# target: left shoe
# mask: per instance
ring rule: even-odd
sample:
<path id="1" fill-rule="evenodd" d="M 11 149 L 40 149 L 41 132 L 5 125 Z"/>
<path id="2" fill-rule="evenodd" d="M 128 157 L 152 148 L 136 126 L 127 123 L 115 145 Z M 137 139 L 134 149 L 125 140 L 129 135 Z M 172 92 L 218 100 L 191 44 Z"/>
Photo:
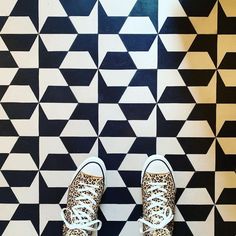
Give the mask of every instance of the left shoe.
<path id="1" fill-rule="evenodd" d="M 97 214 L 102 195 L 105 190 L 105 178 L 106 170 L 104 162 L 100 158 L 96 157 L 89 158 L 80 165 L 69 187 L 68 195 L 67 200 L 67 207 L 62 210 L 61 215 L 64 222 L 63 229 L 63 236 L 91 236 L 93 232 L 97 231 L 102 227 L 102 222 L 97 219 Z"/>

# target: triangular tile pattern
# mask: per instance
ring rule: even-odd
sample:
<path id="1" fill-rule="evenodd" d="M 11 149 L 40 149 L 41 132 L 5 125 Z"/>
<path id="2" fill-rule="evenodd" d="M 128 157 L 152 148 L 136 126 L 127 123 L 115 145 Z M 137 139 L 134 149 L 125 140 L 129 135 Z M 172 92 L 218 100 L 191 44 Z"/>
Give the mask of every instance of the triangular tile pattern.
<path id="1" fill-rule="evenodd" d="M 236 144 L 235 67 L 235 33 L 236 6 L 229 0 L 171 0 L 161 1 L 131 0 L 110 1 L 106 0 L 34 0 L 29 3 L 27 0 L 0 1 L 0 168 L 0 209 L 3 213 L 0 217 L 0 235 L 7 235 L 47 235 L 60 235 L 62 228 L 60 211 L 66 202 L 67 187 L 74 172 L 81 162 L 90 156 L 100 156 L 104 161 L 108 170 L 108 184 L 98 216 L 103 222 L 103 227 L 98 236 L 111 235 L 118 236 L 139 235 L 137 220 L 142 214 L 140 183 L 140 171 L 147 156 L 156 153 L 166 155 L 174 170 L 177 189 L 176 200 L 175 235 L 223 235 L 230 236 L 236 234 L 235 195 Z"/>

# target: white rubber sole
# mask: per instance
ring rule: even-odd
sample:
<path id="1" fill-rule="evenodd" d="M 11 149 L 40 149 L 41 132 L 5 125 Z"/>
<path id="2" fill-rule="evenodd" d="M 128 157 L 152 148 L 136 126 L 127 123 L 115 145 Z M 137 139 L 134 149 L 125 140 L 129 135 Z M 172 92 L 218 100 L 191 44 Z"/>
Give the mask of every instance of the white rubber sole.
<path id="1" fill-rule="evenodd" d="M 143 176 L 145 171 L 147 167 L 152 161 L 159 160 L 163 161 L 167 166 L 171 172 L 174 179 L 173 170 L 170 164 L 167 159 L 164 156 L 156 154 L 154 155 L 153 155 L 149 157 L 148 158 L 145 162 L 142 170 L 141 179 L 141 184 L 142 182 Z"/>
<path id="2" fill-rule="evenodd" d="M 80 164 L 72 179 L 72 182 L 77 175 L 83 168 L 85 166 L 89 163 L 93 162 L 99 164 L 100 168 L 101 167 L 104 174 L 104 183 L 106 188 L 106 167 L 103 161 L 98 157 L 90 157 L 88 158 Z"/>

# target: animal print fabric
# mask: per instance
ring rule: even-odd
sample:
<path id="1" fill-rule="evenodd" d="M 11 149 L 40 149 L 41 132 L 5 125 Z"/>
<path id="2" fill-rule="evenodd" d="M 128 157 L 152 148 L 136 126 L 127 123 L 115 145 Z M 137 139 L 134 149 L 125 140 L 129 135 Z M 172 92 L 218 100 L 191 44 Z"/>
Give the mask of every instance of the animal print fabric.
<path id="1" fill-rule="evenodd" d="M 70 186 L 69 187 L 67 201 L 67 208 L 70 209 L 74 206 L 78 204 L 78 201 L 75 199 L 80 196 L 77 190 L 77 189 L 81 188 L 81 183 L 96 185 L 100 188 L 95 189 L 96 194 L 97 192 L 97 198 L 93 195 L 91 195 L 96 202 L 97 204 L 92 206 L 94 210 L 95 214 L 90 213 L 92 220 L 96 220 L 97 218 L 97 213 L 98 209 L 102 196 L 105 187 L 104 184 L 104 179 L 101 177 L 97 177 L 89 175 L 88 175 L 82 172 L 79 172 L 75 177 Z M 65 224 L 63 226 L 63 236 L 85 236 L 85 235 L 81 230 L 77 229 L 75 229 L 71 230 L 67 228 Z M 66 214 L 65 218 L 66 218 L 68 222 L 71 222 L 70 216 Z M 93 232 L 87 232 L 88 235 L 91 236 Z M 88 213 L 87 209 L 84 209 L 86 213 Z M 88 191 L 87 194 L 91 194 Z M 89 203 L 89 200 L 88 202 L 85 203 Z"/>
<path id="2" fill-rule="evenodd" d="M 150 183 L 157 183 L 155 182 L 163 183 L 167 183 L 164 187 L 167 191 L 163 196 L 167 199 L 166 206 L 171 208 L 172 209 L 172 213 L 174 214 L 175 206 L 175 187 L 174 180 L 171 173 L 155 174 L 146 172 L 143 177 L 142 184 L 142 188 L 143 210 L 143 218 L 148 221 L 154 224 L 154 220 L 152 216 L 151 218 L 151 211 L 147 208 L 151 205 L 151 201 L 147 201 L 147 199 L 151 196 L 151 192 L 146 191 L 150 188 Z M 174 224 L 173 219 L 165 228 L 165 229 L 156 230 L 152 232 L 145 233 L 144 235 L 147 236 L 171 236 L 173 232 L 173 228 Z M 160 207 L 156 207 L 152 209 L 159 212 L 160 208 Z M 144 225 L 143 228 L 145 232 L 148 228 L 148 226 Z M 158 190 L 155 190 L 154 193 L 157 193 Z"/>

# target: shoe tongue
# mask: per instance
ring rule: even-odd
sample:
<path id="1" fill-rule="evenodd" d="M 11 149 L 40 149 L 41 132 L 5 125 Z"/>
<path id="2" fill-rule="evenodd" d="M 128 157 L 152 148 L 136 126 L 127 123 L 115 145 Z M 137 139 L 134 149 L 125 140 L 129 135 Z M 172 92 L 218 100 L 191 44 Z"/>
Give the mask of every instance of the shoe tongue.
<path id="1" fill-rule="evenodd" d="M 88 233 L 86 234 L 82 231 L 78 229 L 72 229 L 74 230 L 69 230 L 66 235 L 67 236 L 85 236 L 90 235 L 88 236 L 93 235 Z"/>
<path id="2" fill-rule="evenodd" d="M 170 232 L 168 231 L 170 230 L 161 229 L 157 229 L 159 230 L 156 230 L 150 233 L 150 236 L 157 236 L 162 235 L 167 236 L 171 236 Z"/>

